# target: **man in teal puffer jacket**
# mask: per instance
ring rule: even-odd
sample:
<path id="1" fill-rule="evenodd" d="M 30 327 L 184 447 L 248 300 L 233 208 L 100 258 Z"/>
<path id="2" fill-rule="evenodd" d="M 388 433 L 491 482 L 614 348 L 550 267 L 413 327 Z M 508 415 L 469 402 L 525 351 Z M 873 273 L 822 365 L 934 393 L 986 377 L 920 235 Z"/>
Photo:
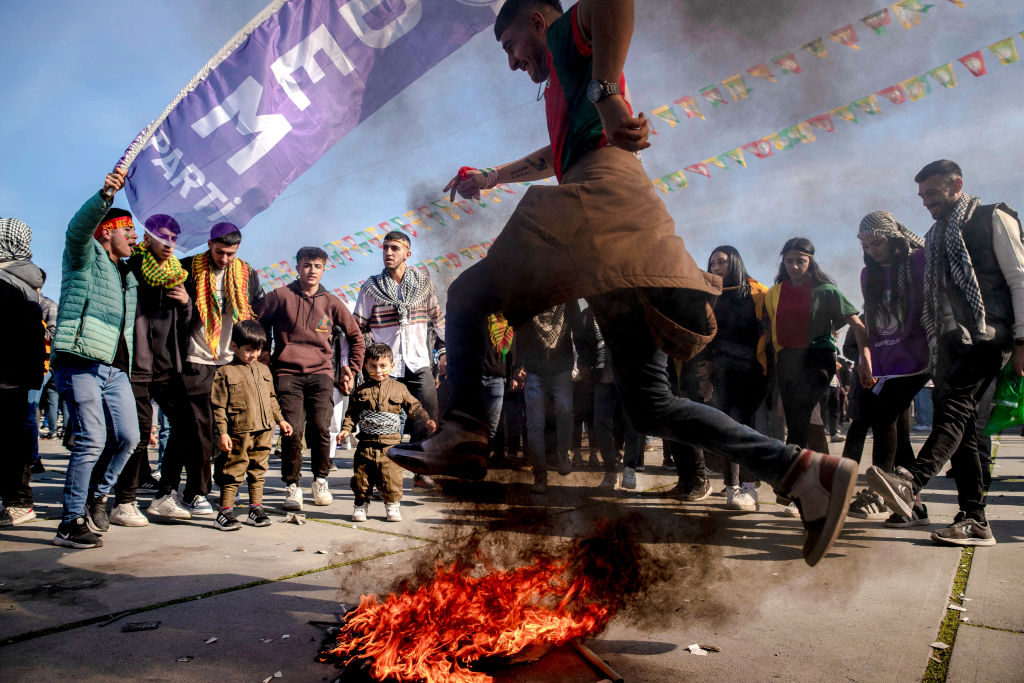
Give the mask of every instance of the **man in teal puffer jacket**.
<path id="1" fill-rule="evenodd" d="M 62 520 L 53 541 L 57 545 L 74 548 L 101 547 L 102 541 L 87 523 L 86 503 L 105 499 L 140 437 L 135 402 L 129 380 L 133 342 L 137 281 L 119 260 L 132 254 L 126 231 L 132 229 L 131 216 L 124 210 L 110 208 L 115 193 L 125 185 L 124 171 L 116 170 L 107 176 L 102 190 L 88 199 L 69 224 L 63 258 L 61 289 L 52 359 L 56 386 L 70 411 L 74 439 L 64 488 Z M 91 472 L 102 454 L 107 443 L 110 457 L 103 477 L 97 477 L 94 486 L 90 487 Z"/>

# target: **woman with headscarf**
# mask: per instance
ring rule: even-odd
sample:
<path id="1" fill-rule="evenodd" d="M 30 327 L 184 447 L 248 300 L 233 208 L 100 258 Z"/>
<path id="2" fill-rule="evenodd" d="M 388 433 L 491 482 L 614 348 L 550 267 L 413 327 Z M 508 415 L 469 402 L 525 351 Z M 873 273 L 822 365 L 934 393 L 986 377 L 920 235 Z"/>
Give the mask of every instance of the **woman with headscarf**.
<path id="1" fill-rule="evenodd" d="M 873 385 L 862 392 L 859 416 L 850 427 L 851 436 L 843 455 L 860 461 L 866 430 L 870 426 L 873 436 L 872 464 L 890 473 L 897 466 L 909 466 L 915 457 L 906 426 L 899 428 L 898 422 L 929 377 L 929 352 L 927 336 L 922 323 L 925 264 L 924 240 L 899 223 L 891 212 L 875 211 L 863 217 L 857 234 L 864 253 L 864 267 L 861 273 L 861 285 L 864 301 L 864 311 L 872 362 Z M 885 518 L 886 509 L 880 497 L 868 489 L 857 494 L 849 509 L 850 516 L 867 519 Z M 927 511 L 919 499 L 914 506 L 912 519 L 895 513 L 886 520 L 886 527 L 904 527 L 928 524 Z"/>

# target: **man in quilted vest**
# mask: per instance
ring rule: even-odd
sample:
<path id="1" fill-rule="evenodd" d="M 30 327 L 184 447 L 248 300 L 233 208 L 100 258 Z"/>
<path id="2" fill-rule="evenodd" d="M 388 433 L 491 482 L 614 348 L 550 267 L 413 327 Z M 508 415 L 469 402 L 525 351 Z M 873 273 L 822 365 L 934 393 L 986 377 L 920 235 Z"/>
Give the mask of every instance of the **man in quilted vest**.
<path id="1" fill-rule="evenodd" d="M 62 519 L 52 543 L 71 548 L 101 547 L 103 541 L 89 527 L 85 518 L 87 498 L 98 499 L 108 495 L 140 437 L 134 399 L 129 379 L 132 355 L 137 281 L 120 261 L 132 252 L 125 232 L 132 224 L 130 213 L 110 207 L 115 193 L 124 186 L 125 172 L 117 170 L 107 175 L 102 189 L 87 200 L 69 223 L 63 257 L 62 278 L 52 359 L 55 384 L 70 411 L 74 442 L 69 459 L 63 495 Z M 110 459 L 102 476 L 90 485 L 93 470 L 108 440 L 110 435 Z"/>

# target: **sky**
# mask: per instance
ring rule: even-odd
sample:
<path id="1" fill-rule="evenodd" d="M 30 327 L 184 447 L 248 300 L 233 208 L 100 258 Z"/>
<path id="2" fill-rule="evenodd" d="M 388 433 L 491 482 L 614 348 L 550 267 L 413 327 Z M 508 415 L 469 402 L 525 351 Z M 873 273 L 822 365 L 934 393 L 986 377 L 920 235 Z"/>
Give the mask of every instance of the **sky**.
<path id="1" fill-rule="evenodd" d="M 816 140 L 761 160 L 747 154 L 747 168 L 711 169 L 711 178 L 687 172 L 688 187 L 662 196 L 691 254 L 703 267 L 716 244 L 737 246 L 753 276 L 770 284 L 777 271 L 780 247 L 790 236 L 808 236 L 816 245 L 819 263 L 853 302 L 860 304 L 859 271 L 863 264 L 856 232 L 861 217 L 874 210 L 889 210 L 922 237 L 932 221 L 918 199 L 913 177 L 923 165 L 938 158 L 953 158 L 964 170 L 966 190 L 988 202 L 1003 201 L 1020 210 L 1024 199 L 1018 155 L 1024 136 L 1024 62 L 1002 66 L 987 47 L 1010 36 L 1024 58 L 1024 2 L 1005 0 L 934 0 L 918 26 L 905 30 L 895 22 L 878 36 L 859 19 L 885 7 L 877 0 L 637 0 L 637 22 L 625 71 L 635 110 L 647 112 L 657 133 L 642 158 L 650 177 L 658 177 L 737 147 L 952 61 L 959 85 L 946 90 L 930 79 L 931 95 L 899 106 L 880 99 L 882 114 L 851 123 L 835 119 L 835 133 L 816 131 Z M 56 300 L 64 232 L 72 214 L 96 190 L 135 134 L 155 118 L 199 68 L 265 4 L 265 0 L 108 0 L 101 4 L 53 0 L 43 3 L 0 3 L 0 21 L 9 28 L 0 57 L 5 104 L 0 133 L 7 162 L 0 167 L 0 215 L 18 217 L 33 228 L 34 260 L 51 275 L 43 292 Z M 512 73 L 491 31 L 485 30 L 421 78 L 345 137 L 246 227 L 240 255 L 256 267 L 293 258 L 298 246 L 330 242 L 442 197 L 441 189 L 461 165 L 490 166 L 511 161 L 548 143 L 538 87 L 524 73 Z M 447 226 L 423 231 L 413 241 L 413 262 L 495 238 L 523 190 L 518 193 Z M 713 108 L 697 91 L 768 60 L 778 82 L 744 76 L 750 97 Z M 707 119 L 684 120 L 673 128 L 648 112 L 685 95 L 696 95 Z M 379 251 L 324 275 L 330 289 L 362 280 L 381 269 Z M 956 59 L 983 48 L 988 74 L 975 78 Z M 853 23 L 861 49 L 855 50 L 826 39 L 831 31 Z M 769 60 L 793 50 L 804 73 L 783 75 Z M 799 47 L 823 35 L 829 55 L 820 59 Z M 434 273 L 440 295 L 457 271 Z"/>

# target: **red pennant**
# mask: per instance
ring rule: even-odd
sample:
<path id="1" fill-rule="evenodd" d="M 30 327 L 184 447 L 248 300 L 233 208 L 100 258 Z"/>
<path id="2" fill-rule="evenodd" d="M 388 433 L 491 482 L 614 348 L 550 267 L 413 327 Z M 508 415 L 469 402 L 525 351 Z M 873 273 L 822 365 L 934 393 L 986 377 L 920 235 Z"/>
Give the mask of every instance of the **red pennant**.
<path id="1" fill-rule="evenodd" d="M 686 167 L 685 166 L 684 170 L 700 174 L 710 178 L 710 173 L 705 163 L 697 163 Z"/>
<path id="2" fill-rule="evenodd" d="M 884 97 L 894 104 L 898 105 L 906 102 L 907 98 L 904 90 L 901 85 L 897 85 L 878 91 L 877 95 Z"/>
<path id="3" fill-rule="evenodd" d="M 835 132 L 835 128 L 830 113 L 825 113 L 807 120 L 807 124 L 814 128 L 831 133 Z"/>
<path id="4" fill-rule="evenodd" d="M 760 139 L 746 144 L 742 146 L 742 149 L 755 156 L 760 159 L 765 159 L 772 156 L 772 147 L 771 143 L 764 139 Z"/>
<path id="5" fill-rule="evenodd" d="M 959 60 L 975 77 L 985 75 L 987 72 L 982 51 L 980 50 L 961 57 Z"/>

